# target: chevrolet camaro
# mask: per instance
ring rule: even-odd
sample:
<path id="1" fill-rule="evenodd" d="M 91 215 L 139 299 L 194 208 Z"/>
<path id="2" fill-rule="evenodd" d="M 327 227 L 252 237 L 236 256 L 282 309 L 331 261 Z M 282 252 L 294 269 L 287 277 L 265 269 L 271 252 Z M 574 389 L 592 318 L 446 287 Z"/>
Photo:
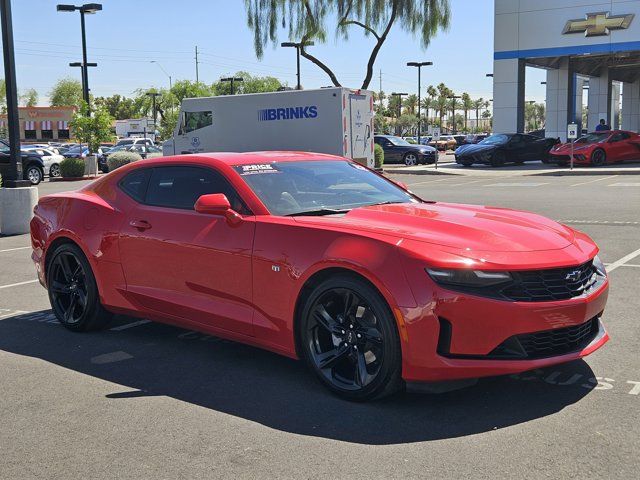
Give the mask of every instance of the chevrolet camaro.
<path id="1" fill-rule="evenodd" d="M 310 153 L 266 152 L 201 154 L 143 160 L 121 167 L 78 191 L 41 197 L 31 224 L 33 257 L 40 282 L 47 288 L 52 309 L 61 324 L 74 332 L 102 328 L 114 313 L 146 318 L 250 344 L 293 358 L 302 358 L 329 389 L 350 400 L 368 400 L 391 394 L 406 385 L 509 374 L 579 359 L 601 347 L 609 338 L 600 320 L 607 299 L 608 279 L 594 242 L 587 235 L 533 213 L 497 208 L 426 201 L 384 177 L 356 163 L 340 157 Z"/>
<path id="2" fill-rule="evenodd" d="M 640 135 L 633 132 L 618 130 L 589 133 L 575 141 L 573 149 L 574 164 L 600 166 L 607 164 L 640 160 Z M 550 152 L 548 162 L 564 166 L 570 163 L 572 150 L 571 143 L 556 145 Z"/>

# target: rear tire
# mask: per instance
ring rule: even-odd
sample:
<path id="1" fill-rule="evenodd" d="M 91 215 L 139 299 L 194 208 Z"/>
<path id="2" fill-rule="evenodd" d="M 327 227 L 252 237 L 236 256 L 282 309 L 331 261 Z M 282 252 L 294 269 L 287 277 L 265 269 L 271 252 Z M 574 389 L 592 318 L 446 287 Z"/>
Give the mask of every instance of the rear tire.
<path id="1" fill-rule="evenodd" d="M 50 302 L 54 313 L 62 325 L 71 331 L 82 332 L 101 329 L 111 320 L 112 314 L 104 309 L 100 303 L 98 290 L 95 278 L 90 265 L 81 249 L 75 244 L 65 243 L 55 249 L 47 267 L 47 283 Z"/>
<path id="2" fill-rule="evenodd" d="M 49 171 L 49 176 L 55 178 L 60 176 L 61 175 L 60 166 L 57 164 L 52 164 Z"/>
<path id="3" fill-rule="evenodd" d="M 597 167 L 599 166 L 603 166 L 606 162 L 606 153 L 604 150 L 600 149 L 595 149 L 597 150 L 594 150 L 591 156 L 591 161 L 592 165 Z"/>
<path id="4" fill-rule="evenodd" d="M 355 401 L 366 401 L 381 398 L 397 392 L 402 387 L 401 370 L 401 348 L 394 317 L 388 305 L 376 289 L 360 278 L 343 274 L 327 279 L 314 289 L 305 302 L 299 326 L 299 334 L 302 356 L 321 382 L 335 394 L 345 399 Z"/>

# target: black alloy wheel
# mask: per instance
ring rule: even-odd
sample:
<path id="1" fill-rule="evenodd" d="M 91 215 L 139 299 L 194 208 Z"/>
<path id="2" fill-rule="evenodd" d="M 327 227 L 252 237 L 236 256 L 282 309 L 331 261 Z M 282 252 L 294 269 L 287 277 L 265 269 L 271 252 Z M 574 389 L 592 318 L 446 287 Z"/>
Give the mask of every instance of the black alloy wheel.
<path id="1" fill-rule="evenodd" d="M 103 309 L 99 302 L 99 297 L 94 275 L 88 262 L 79 248 L 72 244 L 63 244 L 55 250 L 47 269 L 47 283 L 50 302 L 54 313 L 61 324 L 73 331 L 86 331 L 100 328 L 110 320 L 111 315 Z"/>
<path id="2" fill-rule="evenodd" d="M 307 361 L 323 383 L 340 396 L 352 400 L 368 400 L 388 395 L 397 391 L 400 385 L 400 346 L 395 323 L 388 307 L 377 291 L 363 281 L 345 275 L 326 281 L 315 290 L 307 302 L 304 314 L 301 337 Z"/>
<path id="3" fill-rule="evenodd" d="M 591 156 L 591 161 L 594 166 L 601 166 L 605 164 L 606 162 L 606 153 L 604 150 L 600 149 L 595 149 L 597 150 L 594 150 Z"/>

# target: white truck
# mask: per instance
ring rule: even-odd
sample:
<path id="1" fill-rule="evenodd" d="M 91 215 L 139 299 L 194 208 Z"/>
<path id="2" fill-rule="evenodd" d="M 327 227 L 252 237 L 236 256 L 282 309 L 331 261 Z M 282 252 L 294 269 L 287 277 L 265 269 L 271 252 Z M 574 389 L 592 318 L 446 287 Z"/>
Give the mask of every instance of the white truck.
<path id="1" fill-rule="evenodd" d="M 155 136 L 153 119 L 149 118 L 142 118 L 138 119 L 115 120 L 115 128 L 116 134 L 118 138 L 150 138 L 151 140 L 155 140 Z"/>
<path id="2" fill-rule="evenodd" d="M 227 96 L 195 98 L 184 99 L 173 138 L 163 142 L 163 155 L 225 151 L 239 152 L 281 150 L 317 152 L 348 157 L 368 167 L 374 167 L 374 144 L 373 137 L 374 117 L 372 92 L 345 88 L 322 88 L 322 89 Z"/>

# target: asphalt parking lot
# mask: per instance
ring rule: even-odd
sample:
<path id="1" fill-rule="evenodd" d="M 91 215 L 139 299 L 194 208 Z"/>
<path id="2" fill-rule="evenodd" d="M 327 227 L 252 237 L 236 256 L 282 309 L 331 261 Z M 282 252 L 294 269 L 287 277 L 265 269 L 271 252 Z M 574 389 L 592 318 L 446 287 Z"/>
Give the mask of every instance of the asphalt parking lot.
<path id="1" fill-rule="evenodd" d="M 120 316 L 107 331 L 78 335 L 59 327 L 50 310 L 45 290 L 35 281 L 28 236 L 0 237 L 0 441 L 0 478 L 318 478 L 637 478 L 640 465 L 640 296 L 640 176 L 530 177 L 480 177 L 393 175 L 425 199 L 501 206 L 535 211 L 588 233 L 600 244 L 602 258 L 609 266 L 612 289 L 603 320 L 613 340 L 585 360 L 510 377 L 484 379 L 471 388 L 437 395 L 403 394 L 377 403 L 351 404 L 332 397 L 298 362 L 206 335 Z M 44 183 L 40 187 L 40 195 L 80 187 L 84 183 Z"/>

